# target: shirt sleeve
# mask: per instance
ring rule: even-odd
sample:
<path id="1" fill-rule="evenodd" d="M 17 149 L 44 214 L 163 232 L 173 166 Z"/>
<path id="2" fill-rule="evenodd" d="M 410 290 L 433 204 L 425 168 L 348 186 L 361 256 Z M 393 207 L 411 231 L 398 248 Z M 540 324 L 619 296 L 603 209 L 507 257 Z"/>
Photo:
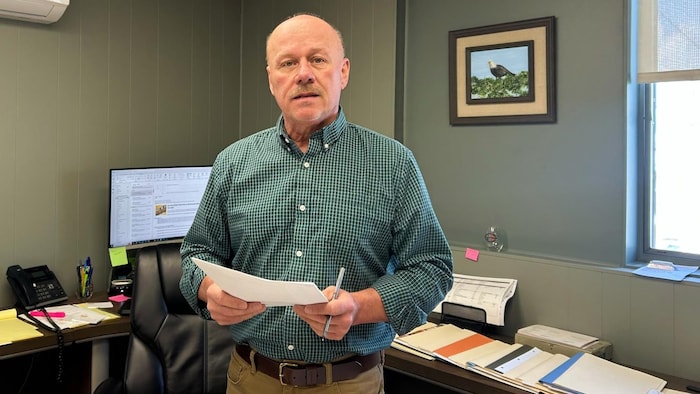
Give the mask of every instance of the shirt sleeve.
<path id="1" fill-rule="evenodd" d="M 396 192 L 397 200 L 395 216 L 393 248 L 393 258 L 388 270 L 389 274 L 380 278 L 374 285 L 382 300 L 390 324 L 399 336 L 426 322 L 429 314 L 446 295 L 453 283 L 453 260 L 449 245 L 435 214 L 423 179 L 418 166 L 412 154 L 408 152 L 403 168 L 397 172 Z"/>
<path id="2" fill-rule="evenodd" d="M 182 276 L 180 280 L 180 290 L 186 300 L 196 313 L 207 319 L 211 319 L 211 315 L 206 308 L 206 304 L 198 298 L 198 291 L 205 274 L 192 260 L 193 256 L 212 263 L 223 265 L 230 261 L 230 247 L 225 222 L 225 212 L 222 201 L 219 197 L 222 188 L 219 158 L 216 159 L 209 180 L 193 223 L 184 239 L 181 247 L 182 267 Z"/>

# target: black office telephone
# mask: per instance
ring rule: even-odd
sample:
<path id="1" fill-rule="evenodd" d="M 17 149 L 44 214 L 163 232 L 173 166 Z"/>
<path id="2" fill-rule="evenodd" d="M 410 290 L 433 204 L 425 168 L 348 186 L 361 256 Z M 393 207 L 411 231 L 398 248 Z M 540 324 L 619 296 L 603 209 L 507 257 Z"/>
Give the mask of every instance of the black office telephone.
<path id="1" fill-rule="evenodd" d="M 25 269 L 17 265 L 13 265 L 7 268 L 7 278 L 16 297 L 18 305 L 28 311 L 29 310 L 62 302 L 68 299 L 66 293 L 55 275 L 46 265 L 42 265 Z"/>

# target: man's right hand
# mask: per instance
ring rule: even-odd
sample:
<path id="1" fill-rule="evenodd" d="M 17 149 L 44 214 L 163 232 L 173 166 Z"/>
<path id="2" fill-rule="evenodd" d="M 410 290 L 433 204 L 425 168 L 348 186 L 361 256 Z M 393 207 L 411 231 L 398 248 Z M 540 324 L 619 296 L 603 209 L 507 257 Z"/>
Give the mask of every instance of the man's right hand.
<path id="1" fill-rule="evenodd" d="M 206 276 L 201 283 L 198 293 L 199 298 L 205 302 L 212 318 L 220 325 L 230 325 L 239 323 L 249 319 L 265 311 L 267 306 L 259 302 L 248 302 L 224 292 L 212 279 Z"/>

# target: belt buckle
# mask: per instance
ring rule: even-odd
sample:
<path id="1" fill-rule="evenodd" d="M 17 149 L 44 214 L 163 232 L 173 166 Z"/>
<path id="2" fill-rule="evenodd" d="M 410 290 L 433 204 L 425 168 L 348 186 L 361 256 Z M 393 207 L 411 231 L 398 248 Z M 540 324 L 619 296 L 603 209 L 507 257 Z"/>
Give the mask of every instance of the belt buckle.
<path id="1" fill-rule="evenodd" d="M 299 364 L 285 362 L 281 362 L 279 365 L 278 376 L 279 374 L 279 380 L 282 386 L 289 385 L 283 381 L 284 377 L 283 368 L 288 366 L 291 367 L 299 367 Z"/>

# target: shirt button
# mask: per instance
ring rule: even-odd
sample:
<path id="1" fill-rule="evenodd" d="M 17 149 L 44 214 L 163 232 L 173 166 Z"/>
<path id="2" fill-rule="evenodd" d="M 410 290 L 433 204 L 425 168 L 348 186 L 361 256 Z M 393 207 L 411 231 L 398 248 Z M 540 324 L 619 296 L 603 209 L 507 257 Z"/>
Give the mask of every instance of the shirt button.
<path id="1" fill-rule="evenodd" d="M 285 138 L 285 142 L 288 143 L 290 143 L 290 140 L 287 138 Z"/>
<path id="2" fill-rule="evenodd" d="M 324 149 L 328 150 L 329 148 L 329 144 L 325 143 L 327 144 L 324 144 Z"/>
<path id="3" fill-rule="evenodd" d="M 291 344 L 287 346 L 287 348 L 289 351 L 293 351 L 295 349 L 294 345 Z"/>
<path id="4" fill-rule="evenodd" d="M 303 164 L 304 168 L 308 168 L 310 167 L 310 163 L 308 162 L 304 162 Z"/>
<path id="5" fill-rule="evenodd" d="M 302 251 L 296 251 L 296 253 L 295 253 L 297 257 L 302 257 L 303 254 Z"/>
<path id="6" fill-rule="evenodd" d="M 299 208 L 300 211 L 305 211 L 306 209 L 305 205 L 300 205 Z"/>

